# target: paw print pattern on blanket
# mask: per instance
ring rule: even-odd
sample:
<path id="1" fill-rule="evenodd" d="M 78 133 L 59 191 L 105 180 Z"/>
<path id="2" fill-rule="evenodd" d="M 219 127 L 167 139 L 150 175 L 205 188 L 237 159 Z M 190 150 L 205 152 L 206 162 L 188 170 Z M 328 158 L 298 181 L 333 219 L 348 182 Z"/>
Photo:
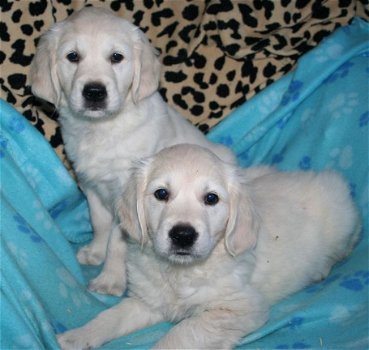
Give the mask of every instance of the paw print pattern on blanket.
<path id="1" fill-rule="evenodd" d="M 340 284 L 340 286 L 347 289 L 351 291 L 358 292 L 363 290 L 363 289 L 368 287 L 369 281 L 369 271 L 358 271 L 352 275 L 346 276 L 345 276 Z"/>
<path id="2" fill-rule="evenodd" d="M 18 231 L 24 234 L 25 234 L 30 238 L 32 242 L 36 243 L 40 243 L 43 241 L 42 239 L 34 229 L 28 224 L 24 218 L 22 218 L 18 213 L 12 217 L 15 220 Z"/>
<path id="3" fill-rule="evenodd" d="M 328 166 L 333 167 L 334 163 L 340 168 L 344 170 L 350 169 L 352 167 L 353 163 L 353 153 L 352 146 L 348 145 L 342 148 L 336 148 L 332 149 L 329 155 L 331 158 L 331 162 L 328 163 Z"/>
<path id="4" fill-rule="evenodd" d="M 331 75 L 323 82 L 327 84 L 335 83 L 338 79 L 342 79 L 346 77 L 349 74 L 351 67 L 355 66 L 353 65 L 355 64 L 350 61 L 346 62 L 341 66 Z"/>
<path id="5" fill-rule="evenodd" d="M 73 277 L 66 269 L 62 268 L 57 268 L 56 273 L 59 279 L 59 296 L 65 299 L 72 300 L 73 304 L 78 307 L 82 305 L 90 305 L 90 300 L 82 290 L 78 286 L 75 279 Z"/>
<path id="6" fill-rule="evenodd" d="M 9 119 L 9 129 L 17 133 L 21 133 L 25 128 L 24 120 L 21 119 L 17 117 L 16 117 Z"/>
<path id="7" fill-rule="evenodd" d="M 290 119 L 293 116 L 291 115 L 293 114 L 289 113 L 278 121 L 276 127 L 280 129 L 284 129 L 288 123 Z M 282 102 L 283 104 L 283 101 Z"/>
<path id="8" fill-rule="evenodd" d="M 311 158 L 308 156 L 303 156 L 300 162 L 299 163 L 299 167 L 301 170 L 305 170 L 306 171 L 311 169 Z"/>
<path id="9" fill-rule="evenodd" d="M 359 103 L 358 93 L 354 92 L 347 93 L 340 93 L 335 96 L 330 102 L 327 107 L 328 107 L 328 111 L 331 116 L 336 119 L 343 117 L 348 117 L 351 115 L 355 108 Z"/>
<path id="10" fill-rule="evenodd" d="M 294 316 L 289 322 L 287 326 L 288 326 L 288 328 L 295 330 L 299 328 L 304 322 L 304 318 L 302 317 Z"/>
<path id="11" fill-rule="evenodd" d="M 327 286 L 336 281 L 341 277 L 341 274 L 340 274 L 334 273 L 336 274 L 330 274 L 326 279 L 319 283 L 314 284 L 309 287 L 308 286 L 305 290 L 305 292 L 310 293 L 315 293 L 320 291 L 326 288 Z"/>
<path id="12" fill-rule="evenodd" d="M 5 152 L 8 146 L 8 141 L 4 136 L 0 134 L 0 159 L 4 157 L 5 157 Z"/>
<path id="13" fill-rule="evenodd" d="M 312 55 L 314 59 L 317 63 L 325 63 L 332 60 L 336 57 L 341 55 L 344 49 L 342 45 L 334 42 L 327 44 L 327 42 L 326 41 L 326 45 L 322 47 L 317 47 L 317 48 L 313 53 Z"/>
<path id="14" fill-rule="evenodd" d="M 286 106 L 288 104 L 292 101 L 296 101 L 299 98 L 301 90 L 303 87 L 304 83 L 301 81 L 297 80 L 293 80 L 290 84 L 290 85 L 287 91 L 283 97 L 281 102 L 282 106 Z"/>
<path id="15" fill-rule="evenodd" d="M 22 248 L 11 242 L 7 242 L 7 244 L 6 245 L 12 255 L 16 257 L 17 261 L 18 264 L 22 267 L 26 267 L 30 258 L 28 252 Z"/>
<path id="16" fill-rule="evenodd" d="M 364 112 L 361 116 L 360 114 L 359 123 L 360 128 L 364 127 L 368 125 L 369 117 L 369 111 Z"/>

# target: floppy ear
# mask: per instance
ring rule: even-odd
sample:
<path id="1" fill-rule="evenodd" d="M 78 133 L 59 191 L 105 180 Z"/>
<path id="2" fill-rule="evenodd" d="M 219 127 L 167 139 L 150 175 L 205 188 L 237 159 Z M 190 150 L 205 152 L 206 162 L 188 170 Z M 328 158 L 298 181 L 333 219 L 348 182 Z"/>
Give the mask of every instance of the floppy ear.
<path id="1" fill-rule="evenodd" d="M 142 244 L 146 242 L 148 238 L 147 233 L 147 226 L 144 207 L 144 191 L 146 187 L 146 171 L 144 171 L 145 163 L 136 167 L 130 175 L 130 178 L 125 187 L 125 189 L 122 195 L 117 202 L 116 210 L 120 221 L 120 225 L 126 232 L 131 237 Z"/>
<path id="2" fill-rule="evenodd" d="M 41 37 L 34 57 L 30 69 L 30 82 L 32 86 L 32 91 L 34 95 L 54 104 L 57 105 L 59 101 L 60 95 L 59 96 L 60 89 L 59 80 L 58 80 L 56 64 L 56 56 L 58 37 L 58 29 L 62 23 L 55 25 L 46 33 Z"/>
<path id="3" fill-rule="evenodd" d="M 161 65 L 158 58 L 158 53 L 150 43 L 141 30 L 137 28 L 136 32 L 140 38 L 135 42 L 133 55 L 134 65 L 134 74 L 132 86 L 132 100 L 136 103 L 154 93 L 158 89 L 159 83 Z"/>
<path id="4" fill-rule="evenodd" d="M 237 173 L 235 182 L 230 185 L 230 212 L 225 235 L 225 245 L 227 250 L 232 256 L 236 256 L 245 251 L 254 248 L 256 244 L 259 227 L 259 222 L 252 200 L 247 192 L 247 185 L 242 183 L 242 175 Z"/>

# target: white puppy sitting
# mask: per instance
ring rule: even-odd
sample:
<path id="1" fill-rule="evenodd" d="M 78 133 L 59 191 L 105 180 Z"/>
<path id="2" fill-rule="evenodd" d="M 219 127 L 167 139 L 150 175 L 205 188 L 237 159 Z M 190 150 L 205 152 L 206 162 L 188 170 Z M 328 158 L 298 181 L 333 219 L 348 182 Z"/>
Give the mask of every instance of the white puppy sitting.
<path id="1" fill-rule="evenodd" d="M 221 157 L 229 160 L 233 159 L 231 152 L 220 146 L 210 143 L 202 133 L 167 105 L 157 92 L 160 72 L 160 65 L 155 51 L 139 28 L 109 11 L 98 8 L 88 7 L 74 14 L 62 22 L 55 24 L 41 39 L 31 69 L 31 81 L 33 94 L 55 104 L 60 113 L 60 124 L 67 155 L 72 162 L 82 188 L 88 199 L 94 232 L 94 241 L 77 252 L 80 263 L 97 265 L 102 263 L 107 255 L 103 271 L 89 286 L 92 290 L 121 296 L 125 288 L 125 247 L 118 224 L 114 222 L 112 204 L 116 196 L 120 195 L 128 178 L 132 160 L 150 156 L 165 147 L 178 143 L 195 143 L 212 149 Z"/>
<path id="2" fill-rule="evenodd" d="M 96 347 L 114 338 L 163 320 L 178 322 L 155 346 L 163 349 L 200 349 L 231 348 L 243 336 L 255 330 L 266 322 L 270 305 L 279 299 L 325 277 L 335 262 L 349 254 L 357 240 L 359 226 L 358 217 L 345 182 L 334 172 L 313 173 L 307 172 L 281 173 L 267 167 L 242 170 L 225 163 L 207 150 L 198 146 L 179 145 L 160 151 L 157 156 L 144 161 L 137 168 L 118 206 L 124 228 L 132 237 L 128 250 L 128 270 L 129 296 L 116 306 L 103 312 L 86 325 L 57 336 L 62 349 L 74 349 Z"/>

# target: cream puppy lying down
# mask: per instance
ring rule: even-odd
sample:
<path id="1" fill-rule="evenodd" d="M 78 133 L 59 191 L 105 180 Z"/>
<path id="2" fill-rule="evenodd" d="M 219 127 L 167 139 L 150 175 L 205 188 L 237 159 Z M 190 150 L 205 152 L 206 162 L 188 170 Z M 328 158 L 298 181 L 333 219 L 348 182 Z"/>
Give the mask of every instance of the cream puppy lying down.
<path id="1" fill-rule="evenodd" d="M 82 188 L 88 200 L 94 232 L 94 240 L 78 252 L 78 260 L 83 264 L 98 265 L 105 261 L 102 273 L 90 283 L 90 289 L 98 292 L 119 295 L 123 293 L 126 285 L 125 272 L 125 245 L 122 241 L 120 229 L 114 219 L 113 201 L 120 195 L 128 179 L 128 171 L 134 160 L 153 155 L 161 149 L 177 143 L 194 143 L 210 148 L 222 158 L 230 161 L 234 156 L 223 147 L 209 142 L 202 133 L 166 104 L 157 92 L 160 73 L 160 64 L 155 51 L 139 28 L 109 11 L 99 8 L 87 7 L 58 23 L 42 36 L 32 64 L 30 77 L 34 94 L 54 104 L 60 113 L 61 129 L 67 155 L 72 162 Z"/>
<path id="2" fill-rule="evenodd" d="M 267 167 L 240 169 L 224 162 L 205 148 L 191 145 L 178 145 L 163 150 L 153 157 L 141 162 L 135 170 L 118 205 L 123 227 L 131 238 L 128 249 L 128 272 L 129 296 L 119 304 L 103 312 L 83 327 L 72 330 L 57 337 L 62 349 L 75 349 L 96 347 L 110 340 L 136 330 L 164 320 L 178 323 L 157 343 L 156 348 L 179 349 L 200 349 L 231 348 L 242 337 L 262 326 L 268 320 L 268 310 L 273 303 L 313 282 L 326 277 L 334 263 L 350 253 L 358 237 L 359 220 L 347 186 L 340 176 L 330 171 L 321 173 L 305 172 L 282 173 Z"/>

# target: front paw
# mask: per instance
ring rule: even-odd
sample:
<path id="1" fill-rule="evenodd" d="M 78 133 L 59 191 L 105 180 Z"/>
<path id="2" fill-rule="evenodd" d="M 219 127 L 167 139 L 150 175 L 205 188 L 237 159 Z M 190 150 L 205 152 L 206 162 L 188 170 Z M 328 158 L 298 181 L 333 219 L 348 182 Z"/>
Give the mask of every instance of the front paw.
<path id="1" fill-rule="evenodd" d="M 96 347 L 100 345 L 98 344 L 94 344 L 94 342 L 90 339 L 88 339 L 89 335 L 77 329 L 69 331 L 68 331 L 62 334 L 57 335 L 57 340 L 62 350 L 78 350 L 91 349 Z"/>
<path id="2" fill-rule="evenodd" d="M 85 246 L 80 249 L 77 254 L 77 258 L 80 263 L 80 264 L 87 265 L 99 265 L 103 263 L 105 259 L 105 253 L 99 249 L 92 243 L 90 244 Z"/>
<path id="3" fill-rule="evenodd" d="M 102 294 L 107 294 L 120 297 L 122 296 L 126 288 L 126 280 L 125 276 L 118 275 L 114 273 L 109 272 L 109 273 L 103 271 L 103 272 L 99 274 L 96 278 L 90 281 L 89 286 L 89 290 L 95 292 Z"/>

